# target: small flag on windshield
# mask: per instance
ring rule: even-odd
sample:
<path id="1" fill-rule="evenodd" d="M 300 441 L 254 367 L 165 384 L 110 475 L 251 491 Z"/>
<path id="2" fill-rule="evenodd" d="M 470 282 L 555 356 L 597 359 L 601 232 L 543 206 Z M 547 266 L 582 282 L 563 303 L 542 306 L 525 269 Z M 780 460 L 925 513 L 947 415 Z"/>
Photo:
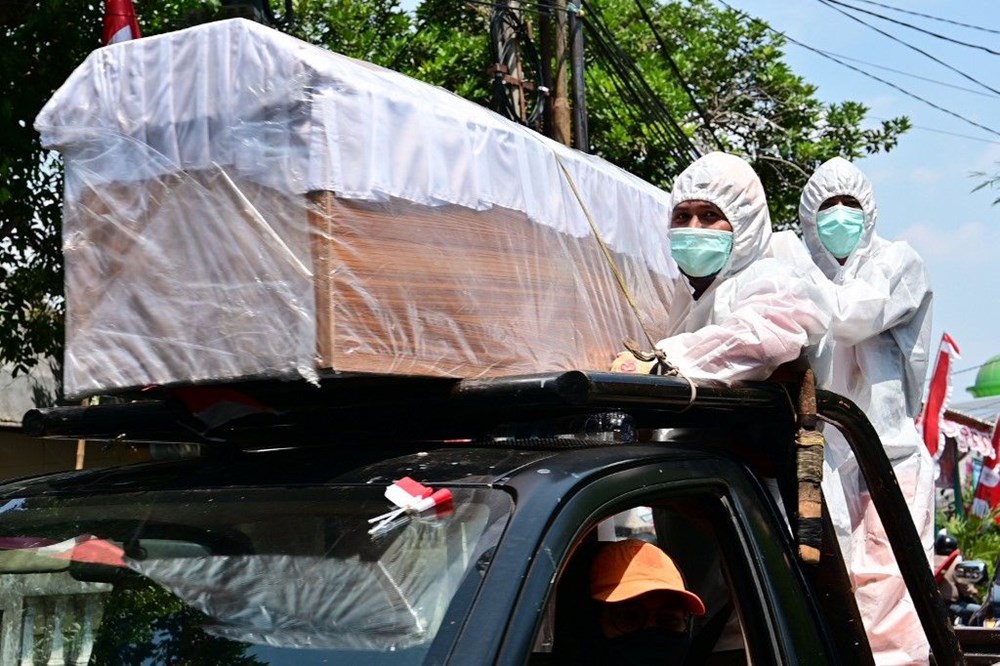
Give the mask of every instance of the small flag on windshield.
<path id="1" fill-rule="evenodd" d="M 404 477 L 389 485 L 384 492 L 385 497 L 391 501 L 397 508 L 368 520 L 376 525 L 369 530 L 370 535 L 388 528 L 401 518 L 405 519 L 410 514 L 417 514 L 433 508 L 443 509 L 449 506 L 453 498 L 451 491 L 447 489 L 440 489 L 436 491 L 408 477 Z"/>

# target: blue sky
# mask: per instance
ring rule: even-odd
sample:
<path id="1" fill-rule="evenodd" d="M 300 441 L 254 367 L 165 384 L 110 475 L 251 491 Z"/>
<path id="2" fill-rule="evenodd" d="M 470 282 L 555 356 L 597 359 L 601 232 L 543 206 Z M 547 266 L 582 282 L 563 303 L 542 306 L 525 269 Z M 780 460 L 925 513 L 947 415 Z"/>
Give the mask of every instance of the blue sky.
<path id="1" fill-rule="evenodd" d="M 953 365 L 959 371 L 979 365 L 1000 352 L 1000 207 L 991 206 L 1000 191 L 970 193 L 979 180 L 969 176 L 974 171 L 1000 172 L 1000 135 L 982 130 L 795 45 L 786 46 L 786 60 L 795 72 L 818 87 L 818 97 L 825 101 L 858 100 L 869 107 L 872 121 L 906 114 L 916 127 L 902 137 L 896 150 L 856 162 L 872 179 L 879 211 L 878 232 L 886 238 L 908 240 L 926 260 L 935 292 L 933 339 L 934 348 L 946 330 L 961 348 L 962 358 Z M 810 46 L 871 63 L 852 63 L 917 95 L 1000 133 L 1000 97 L 921 55 L 861 25 L 816 0 L 728 0 L 731 5 L 767 21 L 773 27 Z M 1000 56 L 959 46 L 875 18 L 851 12 L 877 27 L 929 53 L 991 87 L 1000 90 Z M 1000 31 L 1000 4 L 993 0 L 970 0 L 960 3 L 937 0 L 879 0 L 882 4 Z M 998 35 L 904 14 L 858 0 L 843 1 L 950 37 L 1000 51 Z M 955 402 L 971 397 L 964 389 L 975 381 L 975 370 L 953 375 Z M 977 91 L 967 92 L 872 67 L 879 65 Z M 941 133 L 948 132 L 979 138 L 975 140 Z"/>

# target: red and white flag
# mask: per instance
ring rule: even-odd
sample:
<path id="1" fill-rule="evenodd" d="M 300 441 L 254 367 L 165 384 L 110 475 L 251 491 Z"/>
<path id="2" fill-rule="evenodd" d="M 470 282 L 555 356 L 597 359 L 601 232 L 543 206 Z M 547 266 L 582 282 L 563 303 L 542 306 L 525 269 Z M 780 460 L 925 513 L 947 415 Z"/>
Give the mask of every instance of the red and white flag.
<path id="1" fill-rule="evenodd" d="M 983 517 L 1000 502 L 1000 415 L 994 426 L 991 439 L 993 447 L 993 457 L 984 460 L 975 492 L 971 511 L 978 516 Z M 999 516 L 997 522 L 1000 522 Z"/>
<path id="2" fill-rule="evenodd" d="M 103 27 L 103 43 L 107 45 L 139 38 L 141 34 L 132 0 L 105 0 L 105 11 Z"/>
<path id="3" fill-rule="evenodd" d="M 994 425 L 991 437 L 992 452 L 992 460 L 994 465 L 1000 465 L 1000 416 L 999 414 L 997 420 Z"/>
<path id="4" fill-rule="evenodd" d="M 435 491 L 409 477 L 403 477 L 387 487 L 384 493 L 385 497 L 402 510 L 416 512 L 421 512 L 436 506 L 446 505 L 452 501 L 452 492 L 446 488 Z"/>
<path id="5" fill-rule="evenodd" d="M 932 375 L 927 398 L 920 419 L 923 430 L 923 439 L 928 450 L 934 458 L 938 458 L 944 450 L 944 436 L 940 427 L 947 401 L 951 391 L 950 374 L 951 362 L 953 358 L 959 358 L 960 351 L 955 342 L 948 334 L 944 332 L 941 342 Z"/>
<path id="6" fill-rule="evenodd" d="M 408 515 L 421 513 L 433 508 L 436 516 L 443 516 L 450 513 L 453 497 L 451 491 L 447 489 L 434 490 L 408 477 L 403 477 L 389 485 L 384 492 L 385 497 L 391 501 L 397 508 L 368 520 L 369 524 L 374 523 L 373 527 L 369 530 L 369 534 L 374 534 L 390 528 L 401 520 L 405 520 Z"/>

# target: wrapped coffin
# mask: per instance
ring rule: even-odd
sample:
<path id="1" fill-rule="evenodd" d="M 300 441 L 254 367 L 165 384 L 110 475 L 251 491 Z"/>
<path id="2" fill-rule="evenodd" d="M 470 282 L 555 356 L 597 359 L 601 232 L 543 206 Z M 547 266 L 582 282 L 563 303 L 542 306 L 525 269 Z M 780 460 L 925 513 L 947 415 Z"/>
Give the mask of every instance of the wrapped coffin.
<path id="1" fill-rule="evenodd" d="M 457 96 L 389 71 L 320 49 L 255 23 L 237 19 L 105 47 L 93 53 L 45 105 L 35 122 L 45 145 L 61 151 L 65 166 L 64 240 L 67 297 L 65 391 L 71 397 L 155 384 L 271 377 L 314 377 L 324 371 L 482 377 L 578 368 L 605 369 L 625 337 L 643 339 L 638 317 L 655 335 L 665 322 L 676 270 L 666 241 L 669 195 L 597 158 L 565 148 Z M 629 305 L 597 237 L 605 242 L 638 307 L 638 316 Z"/>

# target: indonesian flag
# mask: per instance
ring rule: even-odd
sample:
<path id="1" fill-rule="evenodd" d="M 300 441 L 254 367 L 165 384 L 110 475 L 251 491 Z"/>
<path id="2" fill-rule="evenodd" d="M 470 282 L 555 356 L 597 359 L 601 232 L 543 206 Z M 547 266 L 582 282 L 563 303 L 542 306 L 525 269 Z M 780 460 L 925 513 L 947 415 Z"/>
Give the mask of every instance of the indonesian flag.
<path id="1" fill-rule="evenodd" d="M 994 425 L 991 437 L 992 451 L 992 457 L 994 464 L 1000 465 L 1000 416 L 999 414 L 997 420 Z"/>
<path id="2" fill-rule="evenodd" d="M 122 42 L 141 37 L 140 31 L 132 0 L 105 0 L 105 13 L 103 27 L 103 43 L 107 45 Z"/>
<path id="3" fill-rule="evenodd" d="M 403 477 L 387 487 L 384 493 L 385 497 L 398 507 L 408 511 L 421 512 L 434 507 L 448 505 L 452 500 L 452 492 L 446 488 L 435 491 L 409 477 Z"/>
<path id="4" fill-rule="evenodd" d="M 995 506 L 1000 500 L 1000 475 L 996 466 L 992 466 L 988 467 L 984 466 L 980 474 L 979 482 L 976 489 L 972 505 L 972 513 L 980 517 L 985 517 L 991 508 Z"/>
<path id="5" fill-rule="evenodd" d="M 983 517 L 1000 502 L 1000 415 L 994 427 L 991 439 L 993 446 L 993 454 L 991 458 L 984 461 L 973 501 L 972 512 L 978 516 Z"/>
<path id="6" fill-rule="evenodd" d="M 929 388 L 928 396 L 920 417 L 923 428 L 923 439 L 928 450 L 934 458 L 938 458 L 943 449 L 944 437 L 940 427 L 948 397 L 951 391 L 950 376 L 950 370 L 952 358 L 959 358 L 959 351 L 956 342 L 945 332 L 942 337 Z"/>

